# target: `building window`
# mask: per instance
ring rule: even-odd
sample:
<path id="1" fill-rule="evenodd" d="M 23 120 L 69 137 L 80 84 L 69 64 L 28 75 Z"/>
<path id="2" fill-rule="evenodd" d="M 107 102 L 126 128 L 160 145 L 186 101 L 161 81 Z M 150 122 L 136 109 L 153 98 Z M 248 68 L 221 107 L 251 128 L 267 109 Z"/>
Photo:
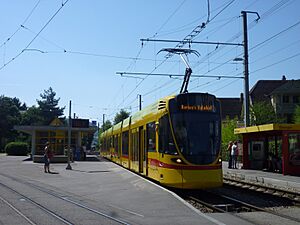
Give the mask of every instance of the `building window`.
<path id="1" fill-rule="evenodd" d="M 293 103 L 300 103 L 300 96 L 293 96 Z"/>
<path id="2" fill-rule="evenodd" d="M 282 99 L 283 101 L 281 102 L 285 103 L 289 103 L 289 96 L 285 95 L 284 95 Z"/>

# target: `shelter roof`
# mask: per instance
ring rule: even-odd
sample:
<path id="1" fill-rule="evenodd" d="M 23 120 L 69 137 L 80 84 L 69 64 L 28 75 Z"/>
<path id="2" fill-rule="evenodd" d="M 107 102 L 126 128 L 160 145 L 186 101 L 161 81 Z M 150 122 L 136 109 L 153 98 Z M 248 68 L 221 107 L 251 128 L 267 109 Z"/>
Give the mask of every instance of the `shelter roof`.
<path id="1" fill-rule="evenodd" d="M 278 131 L 292 131 L 290 130 L 300 131 L 300 124 L 264 124 L 266 125 L 250 126 L 251 127 L 238 128 L 234 129 L 234 134 L 243 134 L 259 132 Z"/>

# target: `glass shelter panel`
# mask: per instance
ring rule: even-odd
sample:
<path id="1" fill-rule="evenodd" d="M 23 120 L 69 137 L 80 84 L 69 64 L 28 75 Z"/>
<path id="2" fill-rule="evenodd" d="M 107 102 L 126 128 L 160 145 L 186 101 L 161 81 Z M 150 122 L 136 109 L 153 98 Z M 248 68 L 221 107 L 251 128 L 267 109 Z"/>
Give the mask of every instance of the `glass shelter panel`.
<path id="1" fill-rule="evenodd" d="M 289 134 L 289 153 L 289 162 L 293 165 L 300 165 L 300 135 L 299 133 L 295 134 L 297 133 L 293 134 Z"/>

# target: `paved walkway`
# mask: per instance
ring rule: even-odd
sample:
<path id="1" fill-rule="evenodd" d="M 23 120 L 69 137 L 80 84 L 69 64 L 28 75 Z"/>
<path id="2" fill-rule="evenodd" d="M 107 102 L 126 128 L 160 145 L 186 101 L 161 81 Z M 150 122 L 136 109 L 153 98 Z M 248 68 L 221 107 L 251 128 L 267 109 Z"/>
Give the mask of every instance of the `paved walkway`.
<path id="1" fill-rule="evenodd" d="M 206 224 L 211 225 L 216 224 L 220 225 L 225 223 L 220 219 L 213 218 L 214 215 L 203 214 L 171 192 L 111 162 L 104 160 L 96 162 L 91 161 L 85 162 L 84 161 L 72 163 L 72 170 L 66 170 L 66 164 L 52 164 L 50 167 L 54 174 L 44 173 L 43 164 L 35 163 L 28 161 L 23 161 L 25 157 L 14 157 L 0 156 L 0 181 L 3 182 L 10 179 L 4 176 L 6 174 L 19 180 L 22 180 L 42 186 L 46 189 L 56 190 L 61 193 L 84 204 L 101 211 L 108 211 L 110 215 L 116 215 L 132 224 L 176 224 L 180 225 L 185 224 Z M 228 224 L 245 224 L 243 221 L 230 215 L 223 215 L 224 220 L 231 222 Z M 0 214 L 0 223 L 6 224 L 10 219 L 6 217 L 6 221 L 1 221 L 1 212 Z M 0 190 L 0 197 L 5 198 L 4 192 Z M 34 193 L 33 189 L 30 193 Z"/>

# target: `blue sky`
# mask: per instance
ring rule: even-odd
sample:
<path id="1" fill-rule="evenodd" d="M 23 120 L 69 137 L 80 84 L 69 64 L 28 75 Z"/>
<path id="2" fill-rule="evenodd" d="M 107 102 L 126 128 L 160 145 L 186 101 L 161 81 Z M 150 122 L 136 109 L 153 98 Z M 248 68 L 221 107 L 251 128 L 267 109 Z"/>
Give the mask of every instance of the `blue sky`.
<path id="1" fill-rule="evenodd" d="M 36 100 L 45 89 L 52 87 L 60 99 L 60 106 L 66 106 L 65 115 L 68 115 L 68 103 L 72 99 L 72 112 L 81 118 L 102 121 L 102 113 L 112 120 L 116 112 L 123 108 L 133 113 L 139 108 L 137 95 L 141 94 L 145 106 L 164 96 L 179 92 L 183 80 L 166 77 L 148 76 L 143 81 L 140 77 L 130 78 L 122 77 L 115 72 L 171 73 L 183 75 L 185 67 L 177 54 L 165 61 L 165 53 L 156 54 L 163 48 L 174 48 L 176 43 L 146 42 L 141 46 L 140 38 L 147 38 L 181 40 L 197 26 L 208 20 L 208 0 L 147 0 L 112 0 L 108 1 L 96 0 L 69 0 L 49 23 L 45 26 L 66 0 L 1 0 L 0 17 L 0 79 L 0 95 L 18 98 L 29 106 L 36 105 Z M 261 0 L 209 0 L 210 6 L 209 21 L 206 26 L 193 40 L 204 41 L 243 43 L 241 10 L 258 12 L 261 18 L 256 24 L 256 14 L 248 14 L 250 89 L 259 79 L 278 80 L 284 75 L 289 79 L 299 79 L 300 39 L 300 0 L 275 0 L 271 1 Z M 191 48 L 200 52 L 200 58 L 190 54 L 189 59 L 194 74 L 213 75 L 243 76 L 243 64 L 232 59 L 242 57 L 243 48 L 238 46 L 221 46 L 192 44 Z M 243 79 L 233 79 L 201 78 L 191 78 L 189 87 L 190 92 L 208 92 L 219 97 L 238 97 L 243 90 Z"/>

